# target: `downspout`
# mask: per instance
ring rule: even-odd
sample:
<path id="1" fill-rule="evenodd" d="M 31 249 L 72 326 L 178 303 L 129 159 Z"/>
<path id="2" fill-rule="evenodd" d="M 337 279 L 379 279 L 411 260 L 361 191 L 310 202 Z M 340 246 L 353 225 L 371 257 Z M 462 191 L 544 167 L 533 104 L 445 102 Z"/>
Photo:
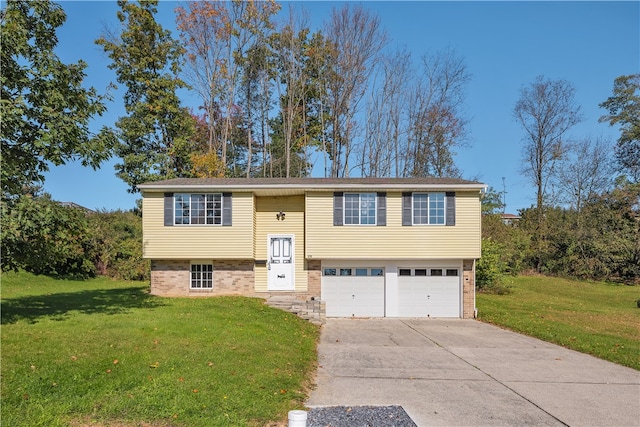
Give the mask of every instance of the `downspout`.
<path id="1" fill-rule="evenodd" d="M 473 262 L 473 291 L 474 311 L 474 319 L 477 319 L 478 311 L 478 309 L 476 305 L 476 259 L 474 259 Z"/>

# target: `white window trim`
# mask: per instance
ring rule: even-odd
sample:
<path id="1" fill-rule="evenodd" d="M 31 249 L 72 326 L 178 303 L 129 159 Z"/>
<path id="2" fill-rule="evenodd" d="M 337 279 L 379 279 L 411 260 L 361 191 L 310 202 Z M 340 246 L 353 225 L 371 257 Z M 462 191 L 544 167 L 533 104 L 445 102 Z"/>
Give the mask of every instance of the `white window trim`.
<path id="1" fill-rule="evenodd" d="M 209 227 L 216 226 L 214 227 L 222 226 L 224 213 L 224 198 L 222 193 L 218 192 L 212 193 L 208 193 L 204 192 L 202 193 L 174 193 L 173 208 L 173 225 L 181 227 L 181 226 L 188 227 Z M 191 196 L 195 195 L 219 195 L 220 199 L 220 223 L 216 224 L 214 219 L 214 224 L 192 224 L 191 221 L 192 204 L 191 197 Z M 176 222 L 177 217 L 176 212 L 176 195 L 189 195 L 189 210 L 190 214 L 189 218 L 190 222 L 189 224 L 177 223 Z M 205 223 L 206 221 L 206 196 L 205 198 Z"/>
<path id="2" fill-rule="evenodd" d="M 343 218 L 343 226 L 363 226 L 367 227 L 372 226 L 377 226 L 378 206 L 378 198 L 376 192 L 344 192 L 343 195 L 343 206 L 342 210 Z M 361 197 L 362 194 L 374 195 L 374 216 L 373 214 L 374 222 L 371 224 L 362 224 L 361 219 L 361 213 L 360 209 Z M 358 224 L 347 224 L 346 219 L 346 203 L 347 195 L 353 195 L 358 194 Z"/>
<path id="3" fill-rule="evenodd" d="M 411 216 L 412 226 L 445 226 L 447 221 L 447 197 L 445 192 L 440 192 L 437 191 L 433 192 L 413 192 L 411 198 Z M 443 218 L 444 222 L 440 224 L 430 223 L 429 220 L 430 218 L 429 213 L 431 200 L 430 195 L 432 194 L 440 194 L 444 195 Z M 427 195 L 427 211 L 426 213 L 427 223 L 415 223 L 414 207 L 415 195 Z"/>
<path id="4" fill-rule="evenodd" d="M 215 286 L 215 270 L 212 263 L 209 261 L 191 261 L 189 269 L 189 291 L 212 291 Z M 192 270 L 194 265 L 205 266 L 211 266 L 211 287 L 194 287 L 193 285 Z M 202 277 L 200 280 L 200 284 L 202 284 Z"/>

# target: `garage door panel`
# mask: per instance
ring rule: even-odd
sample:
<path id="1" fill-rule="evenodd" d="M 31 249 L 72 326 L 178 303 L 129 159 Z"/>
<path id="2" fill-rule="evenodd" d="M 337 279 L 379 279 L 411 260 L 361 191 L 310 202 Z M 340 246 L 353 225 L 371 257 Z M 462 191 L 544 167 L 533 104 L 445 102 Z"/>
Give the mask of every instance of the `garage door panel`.
<path id="1" fill-rule="evenodd" d="M 429 315 L 432 317 L 459 317 L 460 310 L 459 277 L 429 277 Z"/>
<path id="2" fill-rule="evenodd" d="M 325 302 L 326 306 L 326 317 L 344 317 L 351 316 L 351 297 L 352 293 L 350 287 L 339 277 L 323 277 L 322 286 L 321 288 L 322 298 Z"/>
<path id="3" fill-rule="evenodd" d="M 385 296 L 384 279 L 377 277 L 357 277 L 352 279 L 352 284 L 353 316 L 358 317 L 385 317 L 384 304 Z"/>
<path id="4" fill-rule="evenodd" d="M 427 317 L 427 299 L 428 291 L 426 282 L 424 277 L 402 277 L 398 284 L 398 302 L 400 309 L 400 313 L 401 317 Z"/>
<path id="5" fill-rule="evenodd" d="M 460 285 L 458 276 L 449 277 L 445 276 L 400 276 L 398 279 L 398 312 L 401 317 L 460 317 Z"/>
<path id="6" fill-rule="evenodd" d="M 385 288 L 383 276 L 323 276 L 321 287 L 322 298 L 325 302 L 326 306 L 326 317 L 384 317 L 385 313 Z"/>

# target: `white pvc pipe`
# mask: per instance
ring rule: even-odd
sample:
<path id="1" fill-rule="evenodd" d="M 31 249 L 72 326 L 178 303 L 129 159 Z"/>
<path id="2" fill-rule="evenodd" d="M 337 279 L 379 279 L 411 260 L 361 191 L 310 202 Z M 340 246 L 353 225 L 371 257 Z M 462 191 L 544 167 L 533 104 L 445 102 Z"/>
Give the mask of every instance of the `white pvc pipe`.
<path id="1" fill-rule="evenodd" d="M 293 410 L 288 412 L 288 427 L 306 427 L 307 423 L 307 412 L 302 410 Z"/>

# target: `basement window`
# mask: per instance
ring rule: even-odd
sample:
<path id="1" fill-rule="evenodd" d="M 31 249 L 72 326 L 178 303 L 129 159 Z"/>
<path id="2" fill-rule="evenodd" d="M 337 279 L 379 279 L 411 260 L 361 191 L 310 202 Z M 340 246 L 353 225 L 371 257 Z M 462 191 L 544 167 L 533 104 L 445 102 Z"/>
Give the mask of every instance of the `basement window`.
<path id="1" fill-rule="evenodd" d="M 190 289 L 213 289 L 213 264 L 191 264 L 191 280 Z"/>

